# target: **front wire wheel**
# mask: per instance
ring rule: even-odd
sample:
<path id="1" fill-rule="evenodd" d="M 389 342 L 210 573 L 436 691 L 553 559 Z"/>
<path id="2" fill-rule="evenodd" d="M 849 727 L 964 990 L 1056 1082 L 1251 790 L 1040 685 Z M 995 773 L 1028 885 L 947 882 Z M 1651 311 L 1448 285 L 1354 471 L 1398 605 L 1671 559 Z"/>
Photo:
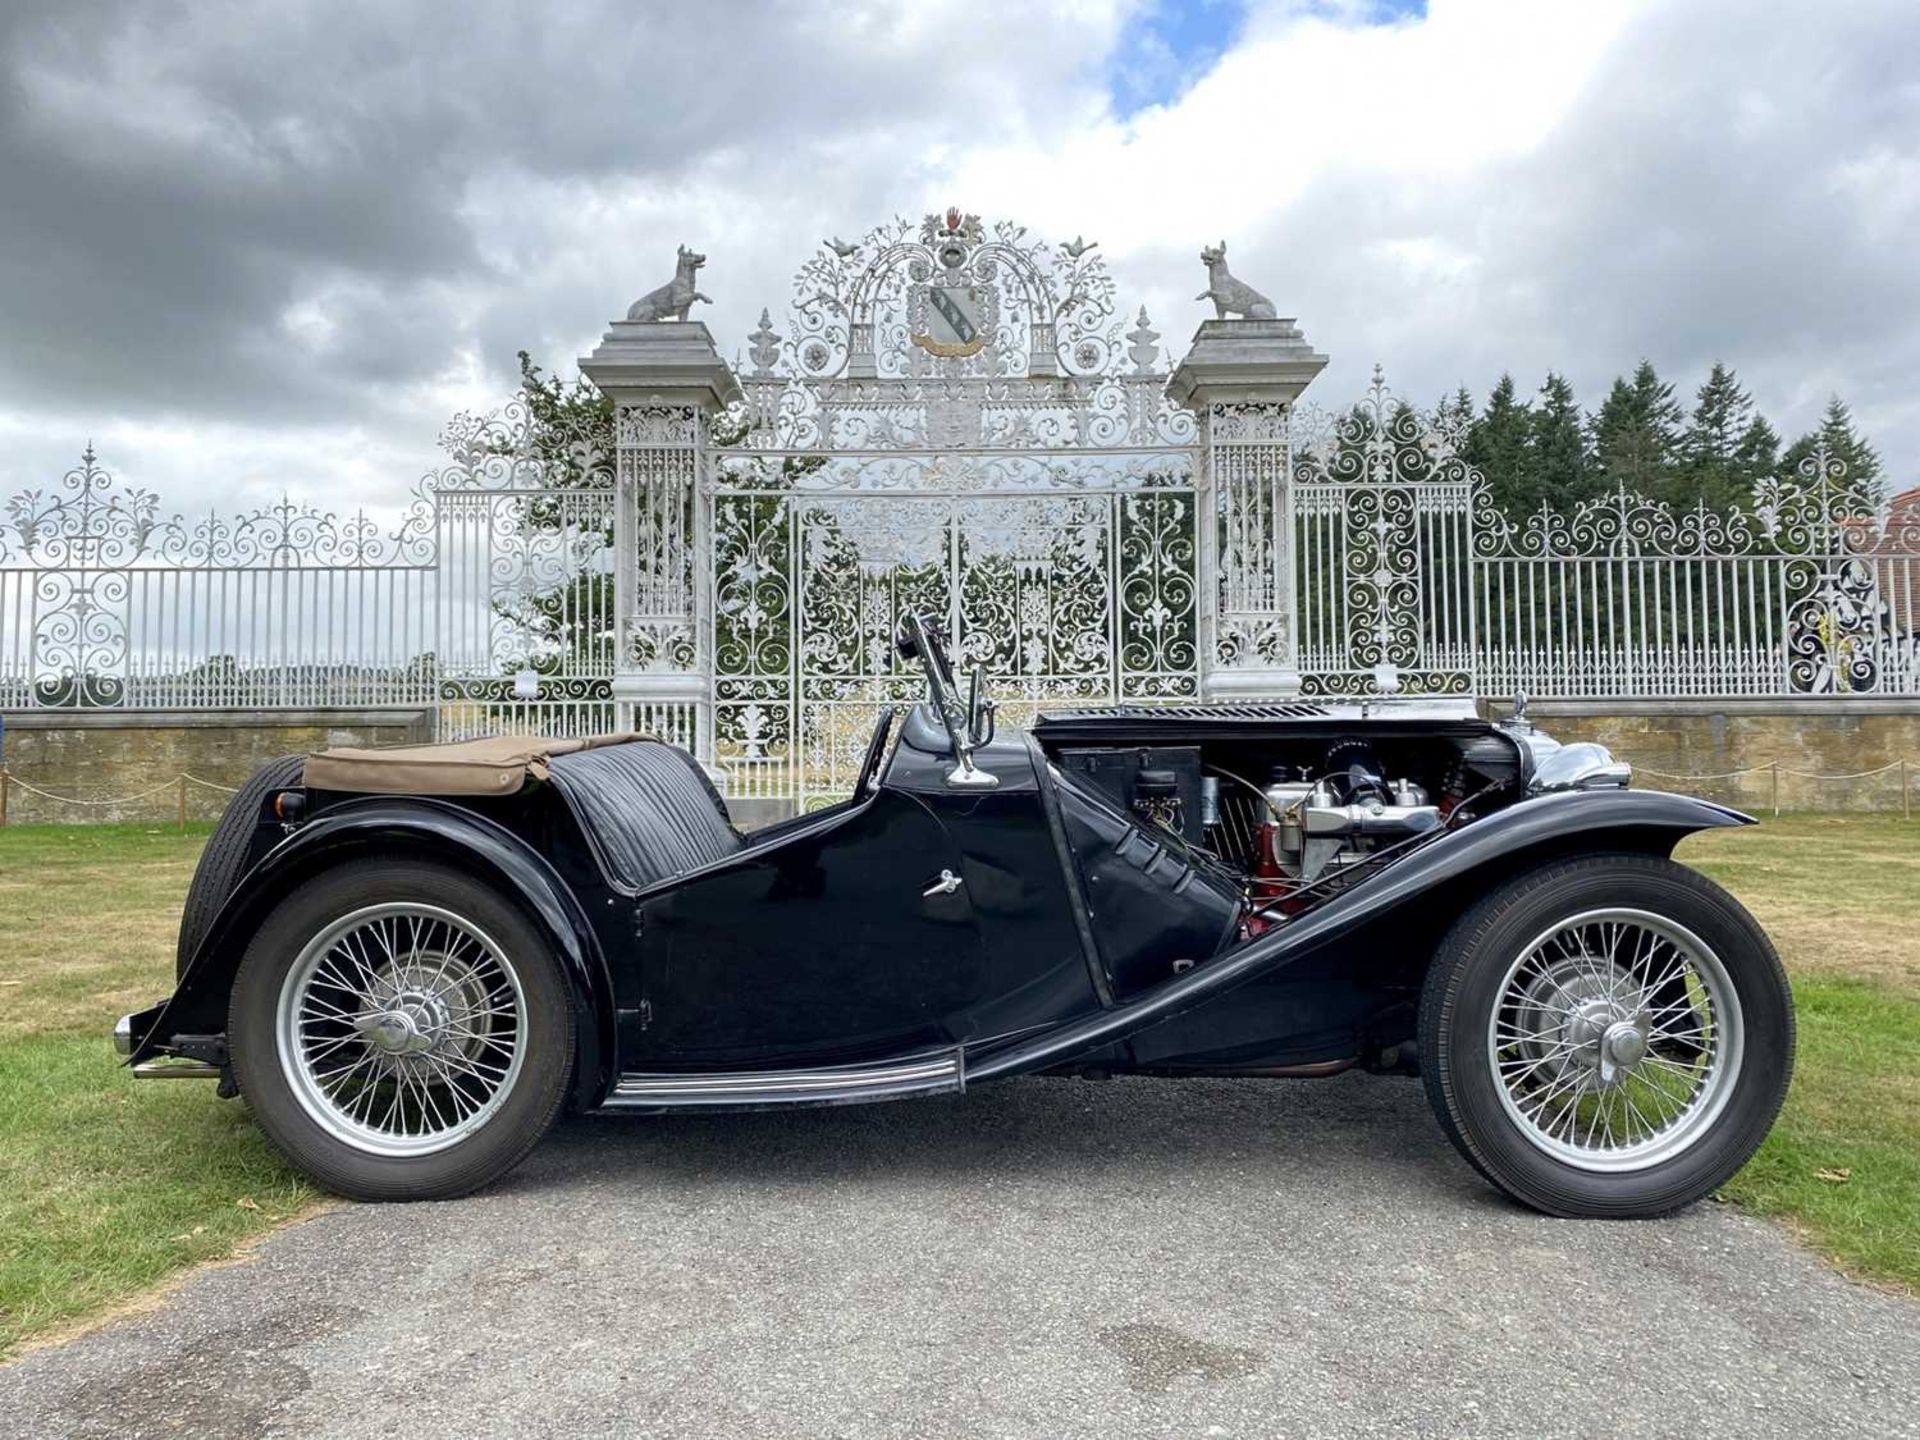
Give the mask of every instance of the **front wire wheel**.
<path id="1" fill-rule="evenodd" d="M 1556 864 L 1520 877 L 1484 898 L 1455 925 L 1433 958 L 1420 1010 L 1422 1071 L 1442 1128 L 1481 1173 L 1514 1196 L 1551 1214 L 1625 1217 L 1667 1213 L 1703 1196 L 1735 1173 L 1764 1137 L 1784 1097 L 1791 1071 L 1794 1029 L 1790 993 L 1772 946 L 1745 910 L 1719 887 L 1670 860 L 1641 855 L 1604 855 Z"/>
<path id="2" fill-rule="evenodd" d="M 1487 1026 L 1488 1052 L 1507 1112 L 1526 1139 L 1549 1155 L 1597 1172 L 1648 1168 L 1680 1153 L 1709 1131 L 1736 1086 L 1742 1064 L 1744 1027 L 1737 990 L 1718 954 L 1692 931 L 1642 909 L 1597 909 L 1557 922 L 1527 945 L 1508 971 Z"/>
<path id="3" fill-rule="evenodd" d="M 248 946 L 233 985 L 227 1034 L 236 1082 L 263 1130 L 296 1166 L 328 1190 L 357 1199 L 442 1199 L 486 1185 L 522 1159 L 556 1119 L 574 1070 L 574 996 L 549 939 L 508 897 L 474 877 L 428 863 L 358 861 L 324 872 L 296 889 L 268 916 Z"/>

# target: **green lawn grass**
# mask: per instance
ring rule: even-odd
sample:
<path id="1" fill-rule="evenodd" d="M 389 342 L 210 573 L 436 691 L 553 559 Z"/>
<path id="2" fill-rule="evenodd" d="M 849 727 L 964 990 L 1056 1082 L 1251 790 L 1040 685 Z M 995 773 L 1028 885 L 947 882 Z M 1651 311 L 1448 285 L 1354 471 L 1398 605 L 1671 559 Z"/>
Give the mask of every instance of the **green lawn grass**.
<path id="1" fill-rule="evenodd" d="M 188 881 L 209 827 L 129 826 L 0 828 L 0 1357 L 24 1341 L 135 1295 L 186 1265 L 225 1254 L 315 1198 L 269 1148 L 240 1105 L 218 1101 L 207 1083 L 137 1082 L 115 1064 L 105 1039 L 115 1017 L 163 996 L 171 986 L 174 936 Z"/>
<path id="2" fill-rule="evenodd" d="M 1920 1294 L 1920 819 L 1870 814 L 1786 816 L 1746 830 L 1712 832 L 1686 840 L 1677 855 L 1733 890 L 1769 930 L 1789 971 L 1796 998 L 1799 1043 L 1795 1081 L 1780 1120 L 1754 1160 L 1723 1189 L 1724 1197 L 1748 1209 L 1786 1219 L 1847 1270 Z"/>
<path id="3" fill-rule="evenodd" d="M 317 1198 L 267 1147 L 240 1104 L 218 1101 L 208 1083 L 135 1081 L 112 1062 L 105 1035 L 117 1015 L 149 1003 L 170 989 L 175 926 L 206 827 L 134 826 L 0 828 L 0 1353 L 138 1294 L 186 1265 L 221 1256 Z M 1920 823 L 1893 816 L 1788 816 L 1755 829 L 1707 834 L 1686 841 L 1679 855 L 1733 889 L 1773 934 L 1792 976 L 1799 1005 L 1800 1052 L 1794 1087 L 1775 1133 L 1724 1196 L 1756 1212 L 1783 1217 L 1851 1272 L 1909 1290 L 1920 1290 Z"/>

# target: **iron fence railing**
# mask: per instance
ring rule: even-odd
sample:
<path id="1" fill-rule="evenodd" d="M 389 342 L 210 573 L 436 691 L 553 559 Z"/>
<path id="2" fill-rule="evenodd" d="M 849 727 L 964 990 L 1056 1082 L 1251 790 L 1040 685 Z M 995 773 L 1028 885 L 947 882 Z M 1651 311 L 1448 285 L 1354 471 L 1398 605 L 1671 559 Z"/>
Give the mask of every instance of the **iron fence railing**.
<path id="1" fill-rule="evenodd" d="M 1001 675 L 1010 696 L 1186 696 L 1207 690 L 1206 615 L 1232 577 L 1206 574 L 1197 540 L 1217 501 L 1183 444 L 1115 453 L 1075 471 L 1011 448 L 956 460 L 944 482 L 938 451 L 894 451 L 842 477 L 829 460 L 780 471 L 751 449 L 716 447 L 688 543 L 701 547 L 695 694 L 631 704 L 615 693 L 645 562 L 621 553 L 616 535 L 642 536 L 599 436 L 557 434 L 515 408 L 450 429 L 451 460 L 385 525 L 285 501 L 234 517 L 164 517 L 153 495 L 116 485 L 90 449 L 56 487 L 17 495 L 0 508 L 0 710 L 433 709 L 440 733 L 652 729 L 737 767 L 747 790 L 792 788 L 766 766 L 777 752 L 836 781 L 869 713 L 899 682 L 887 643 L 893 610 L 910 597 L 950 618 L 967 654 Z M 1920 695 L 1920 501 L 1877 510 L 1827 454 L 1759 485 L 1747 509 L 1683 510 L 1625 492 L 1518 518 L 1496 512 L 1452 422 L 1399 405 L 1378 382 L 1360 407 L 1294 420 L 1286 492 L 1271 505 L 1276 544 L 1290 548 L 1295 665 L 1314 694 L 1449 692 L 1593 699 Z M 878 494 L 862 480 L 887 466 Z"/>

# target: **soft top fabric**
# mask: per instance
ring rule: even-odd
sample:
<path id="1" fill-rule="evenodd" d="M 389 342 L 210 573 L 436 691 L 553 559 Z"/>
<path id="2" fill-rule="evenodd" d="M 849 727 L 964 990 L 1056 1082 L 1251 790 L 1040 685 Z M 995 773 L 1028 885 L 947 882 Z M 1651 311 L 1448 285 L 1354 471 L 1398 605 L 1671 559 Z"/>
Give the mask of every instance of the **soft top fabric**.
<path id="1" fill-rule="evenodd" d="M 310 788 L 342 792 L 439 796 L 501 796 L 515 794 L 529 777 L 546 780 L 552 757 L 659 738 L 643 732 L 620 732 L 584 737 L 563 738 L 499 736 L 439 744 L 380 747 L 336 747 L 307 756 L 303 783 Z"/>

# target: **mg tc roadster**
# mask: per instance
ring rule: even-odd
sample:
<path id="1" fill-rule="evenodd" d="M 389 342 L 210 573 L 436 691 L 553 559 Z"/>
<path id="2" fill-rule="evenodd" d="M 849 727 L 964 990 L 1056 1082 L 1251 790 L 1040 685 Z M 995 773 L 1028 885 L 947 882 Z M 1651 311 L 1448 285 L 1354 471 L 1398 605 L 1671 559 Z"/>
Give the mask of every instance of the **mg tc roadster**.
<path id="1" fill-rule="evenodd" d="M 564 1109 L 661 1112 L 838 1104 L 941 1094 L 1023 1075 L 1325 1076 L 1349 1069 L 1420 1076 L 1442 1129 L 1483 1177 L 1526 1204 L 1560 1216 L 1651 1216 L 1689 1204 L 1726 1180 L 1762 1142 L 1788 1087 L 1795 1036 L 1789 991 L 1770 941 L 1735 899 L 1670 856 L 1688 833 L 1752 822 L 1703 800 L 1629 789 L 1629 771 L 1594 744 L 1559 745 L 1524 723 L 1487 723 L 1465 705 L 1285 703 L 1116 707 L 1041 713 L 1027 733 L 1000 732 L 977 670 L 962 693 L 938 629 L 908 614 L 898 645 L 925 672 L 927 700 L 880 716 L 851 796 L 834 806 L 743 834 L 694 755 L 644 735 L 331 751 L 269 764 L 235 799 L 206 848 L 183 915 L 174 995 L 120 1022 L 114 1039 L 137 1076 L 202 1076 L 239 1097 L 294 1164 L 330 1191 L 371 1200 L 448 1197 L 490 1182 L 523 1158 Z"/>

